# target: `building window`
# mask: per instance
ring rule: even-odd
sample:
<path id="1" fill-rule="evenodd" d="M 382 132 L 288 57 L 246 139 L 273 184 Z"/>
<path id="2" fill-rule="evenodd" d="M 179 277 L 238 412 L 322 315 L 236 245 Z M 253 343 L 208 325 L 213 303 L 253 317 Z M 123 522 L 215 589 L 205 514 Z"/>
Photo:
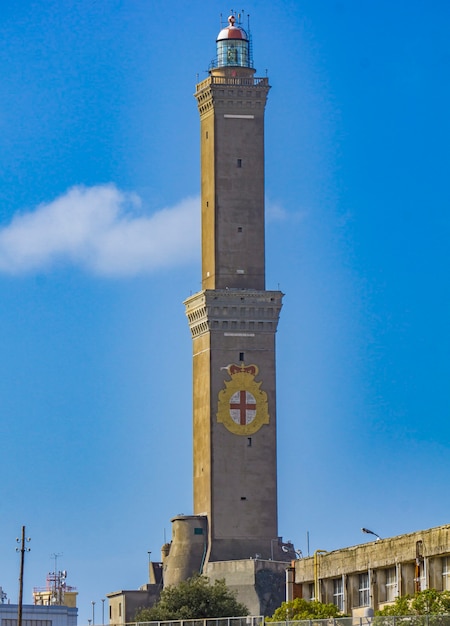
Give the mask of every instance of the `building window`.
<path id="1" fill-rule="evenodd" d="M 309 583 L 309 587 L 308 589 L 310 602 L 315 600 L 315 587 L 314 583 Z"/>
<path id="2" fill-rule="evenodd" d="M 22 626 L 52 626 L 52 620 L 27 619 L 22 619 Z M 0 620 L 2 626 L 17 626 L 19 620 L 16 619 L 4 618 Z"/>
<path id="3" fill-rule="evenodd" d="M 359 575 L 358 598 L 360 607 L 366 606 L 370 606 L 370 597 L 369 580 L 369 576 L 368 572 L 360 574 Z"/>
<path id="4" fill-rule="evenodd" d="M 340 611 L 343 611 L 344 602 L 343 583 L 342 578 L 338 578 L 333 580 L 333 603 L 337 606 Z"/>
<path id="5" fill-rule="evenodd" d="M 418 574 L 418 591 L 422 591 L 426 589 L 427 589 L 427 583 L 426 568 L 425 561 L 423 560 L 422 559 L 418 565 L 417 576 Z"/>
<path id="6" fill-rule="evenodd" d="M 237 168 L 242 168 L 242 159 L 238 158 L 237 161 Z"/>
<path id="7" fill-rule="evenodd" d="M 118 606 L 119 612 L 118 610 L 119 614 L 119 617 L 123 616 L 122 615 L 122 604 L 120 601 Z"/>
<path id="8" fill-rule="evenodd" d="M 448 557 L 443 557 L 442 560 L 442 589 L 445 590 L 450 590 L 450 558 Z"/>
<path id="9" fill-rule="evenodd" d="M 397 596 L 397 574 L 396 567 L 386 569 L 386 602 L 394 601 Z"/>

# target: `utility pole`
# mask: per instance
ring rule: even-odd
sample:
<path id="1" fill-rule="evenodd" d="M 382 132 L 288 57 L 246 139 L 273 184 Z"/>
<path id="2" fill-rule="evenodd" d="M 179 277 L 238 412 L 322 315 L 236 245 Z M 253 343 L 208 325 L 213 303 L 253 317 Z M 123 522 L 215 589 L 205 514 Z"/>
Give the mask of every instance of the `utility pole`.
<path id="1" fill-rule="evenodd" d="M 22 526 L 21 539 L 17 538 L 16 540 L 21 546 L 20 548 L 16 547 L 16 551 L 21 553 L 20 565 L 19 588 L 18 611 L 18 626 L 22 626 L 22 615 L 23 593 L 23 585 L 24 563 L 25 552 L 30 551 L 30 548 L 25 548 L 26 541 L 31 541 L 30 538 L 25 539 L 25 526 Z"/>

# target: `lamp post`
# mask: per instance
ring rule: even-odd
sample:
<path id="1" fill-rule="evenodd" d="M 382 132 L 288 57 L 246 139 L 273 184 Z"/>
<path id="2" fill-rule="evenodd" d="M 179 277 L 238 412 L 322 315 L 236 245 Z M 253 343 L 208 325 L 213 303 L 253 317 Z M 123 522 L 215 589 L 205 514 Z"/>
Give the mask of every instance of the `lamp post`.
<path id="1" fill-rule="evenodd" d="M 92 625 L 94 626 L 95 624 L 95 601 L 91 601 L 92 607 Z"/>
<path id="2" fill-rule="evenodd" d="M 102 605 L 102 626 L 105 624 L 104 617 L 104 607 L 105 599 L 103 598 L 101 599 Z"/>
<path id="3" fill-rule="evenodd" d="M 320 550 L 320 549 L 315 551 L 313 556 L 314 574 L 314 597 L 315 601 L 320 601 L 319 596 L 319 569 L 318 564 L 319 566 L 318 559 L 319 555 L 328 552 L 325 550 Z"/>
<path id="4" fill-rule="evenodd" d="M 366 528 L 361 528 L 361 531 L 366 534 L 374 535 L 377 539 L 375 540 L 381 540 L 381 537 L 376 533 Z"/>

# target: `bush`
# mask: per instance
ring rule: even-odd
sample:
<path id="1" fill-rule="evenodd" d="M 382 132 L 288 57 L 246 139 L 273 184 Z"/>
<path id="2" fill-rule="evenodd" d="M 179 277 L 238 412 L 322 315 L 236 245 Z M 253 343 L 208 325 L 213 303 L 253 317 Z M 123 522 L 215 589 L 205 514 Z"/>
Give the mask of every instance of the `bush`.
<path id="1" fill-rule="evenodd" d="M 139 610 L 135 619 L 140 622 L 172 620 L 243 616 L 248 614 L 248 608 L 236 600 L 236 595 L 226 587 L 224 580 L 219 580 L 211 584 L 206 576 L 196 575 L 176 585 L 164 588 L 158 602 L 151 608 Z"/>

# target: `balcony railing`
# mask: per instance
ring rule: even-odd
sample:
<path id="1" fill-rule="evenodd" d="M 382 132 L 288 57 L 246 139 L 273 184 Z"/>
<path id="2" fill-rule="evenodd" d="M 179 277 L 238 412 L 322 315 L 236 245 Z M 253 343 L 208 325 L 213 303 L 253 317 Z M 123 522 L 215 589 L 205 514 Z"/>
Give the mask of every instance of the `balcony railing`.
<path id="1" fill-rule="evenodd" d="M 244 87 L 248 86 L 253 87 L 268 87 L 268 77 L 234 77 L 214 76 L 210 76 L 198 84 L 196 92 L 197 93 L 207 88 L 211 85 L 238 86 Z"/>

